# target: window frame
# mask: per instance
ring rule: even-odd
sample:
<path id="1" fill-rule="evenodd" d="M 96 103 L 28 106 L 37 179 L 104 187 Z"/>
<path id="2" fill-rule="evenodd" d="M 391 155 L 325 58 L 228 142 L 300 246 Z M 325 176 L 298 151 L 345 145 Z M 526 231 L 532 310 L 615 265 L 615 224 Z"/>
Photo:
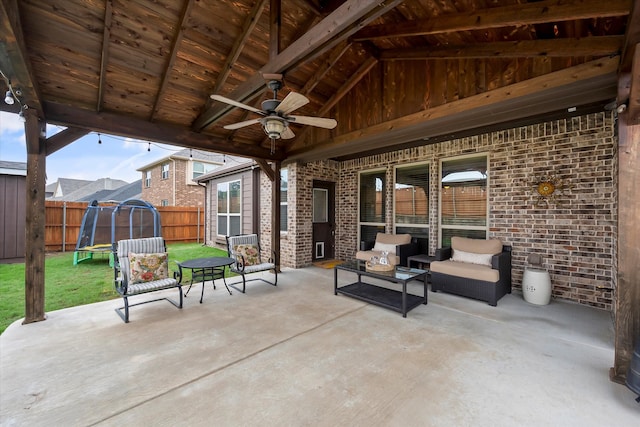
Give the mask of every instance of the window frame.
<path id="1" fill-rule="evenodd" d="M 484 231 L 484 239 L 488 238 L 489 234 L 490 226 L 489 195 L 490 189 L 490 153 L 486 152 L 478 152 L 469 154 L 447 157 L 439 159 L 438 192 L 438 247 L 443 247 L 443 230 L 479 231 Z M 475 158 L 484 157 L 486 162 L 485 205 L 485 225 L 454 225 L 442 223 L 443 195 L 443 186 L 442 182 L 443 164 L 449 161 Z"/>
<path id="2" fill-rule="evenodd" d="M 224 216 L 226 219 L 226 225 L 227 233 L 229 233 L 231 229 L 231 218 L 239 217 L 239 223 L 240 229 L 238 234 L 242 234 L 242 178 L 227 181 L 223 181 L 216 183 L 216 208 L 215 212 L 216 218 L 216 236 L 221 237 L 230 236 L 234 234 L 220 234 L 220 229 L 219 225 L 220 217 Z M 239 190 L 238 212 L 230 212 L 231 208 L 231 201 L 230 192 L 231 184 L 237 182 L 239 187 L 238 192 Z M 227 211 L 222 213 L 220 211 L 219 200 L 220 186 L 226 185 L 227 201 Z"/>
<path id="3" fill-rule="evenodd" d="M 166 163 L 161 164 L 161 179 L 164 180 L 169 179 L 170 165 L 167 161 Z"/>
<path id="4" fill-rule="evenodd" d="M 357 233 L 358 241 L 361 242 L 363 238 L 362 235 L 362 227 L 373 227 L 377 228 L 382 232 L 384 232 L 386 228 L 386 194 L 388 182 L 387 177 L 387 168 L 377 168 L 360 171 L 358 173 L 358 198 L 357 225 L 358 223 Z M 362 214 L 361 210 L 362 208 L 361 204 L 362 180 L 363 175 L 370 174 L 375 174 L 381 171 L 384 177 L 384 180 L 382 190 L 382 222 L 366 221 L 361 221 Z"/>
<path id="5" fill-rule="evenodd" d="M 431 205 L 431 161 L 422 161 L 420 162 L 415 162 L 406 164 L 396 165 L 394 166 L 393 175 L 393 225 L 394 233 L 397 233 L 397 228 L 412 228 L 423 229 L 426 235 L 429 236 L 431 225 L 430 217 Z M 399 169 L 414 167 L 422 166 L 427 168 L 426 174 L 428 178 L 427 186 L 428 190 L 427 197 L 427 202 L 426 223 L 398 223 L 397 218 L 397 174 Z"/>
<path id="6" fill-rule="evenodd" d="M 152 177 L 151 170 L 147 170 L 146 172 L 145 170 L 145 176 L 144 180 L 145 184 L 145 188 L 150 188 L 151 186 L 151 179 Z"/>

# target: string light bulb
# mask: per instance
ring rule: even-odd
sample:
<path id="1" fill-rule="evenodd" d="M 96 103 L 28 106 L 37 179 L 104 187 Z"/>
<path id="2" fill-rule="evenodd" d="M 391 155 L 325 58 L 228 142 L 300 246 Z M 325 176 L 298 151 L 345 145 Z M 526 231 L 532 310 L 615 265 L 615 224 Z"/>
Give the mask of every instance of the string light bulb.
<path id="1" fill-rule="evenodd" d="M 13 105 L 15 101 L 12 93 L 11 90 L 7 90 L 5 96 L 4 102 L 9 105 Z"/>
<path id="2" fill-rule="evenodd" d="M 151 145 L 149 141 L 148 146 L 148 147 L 147 151 L 150 152 L 151 150 Z"/>
<path id="3" fill-rule="evenodd" d="M 98 144 L 102 144 L 101 137 L 100 133 L 98 133 Z"/>

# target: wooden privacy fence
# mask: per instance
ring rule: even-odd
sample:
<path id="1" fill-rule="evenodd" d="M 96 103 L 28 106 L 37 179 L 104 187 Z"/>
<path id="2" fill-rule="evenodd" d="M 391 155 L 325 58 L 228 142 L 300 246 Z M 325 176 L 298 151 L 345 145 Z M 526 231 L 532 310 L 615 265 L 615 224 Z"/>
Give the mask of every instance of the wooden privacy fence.
<path id="1" fill-rule="evenodd" d="M 86 202 L 45 201 L 45 247 L 46 251 L 74 251 L 76 246 L 84 214 L 88 205 Z M 167 242 L 201 242 L 204 237 L 204 209 L 200 207 L 156 207 L 161 217 L 162 235 Z M 107 202 L 99 206 L 110 206 Z"/>

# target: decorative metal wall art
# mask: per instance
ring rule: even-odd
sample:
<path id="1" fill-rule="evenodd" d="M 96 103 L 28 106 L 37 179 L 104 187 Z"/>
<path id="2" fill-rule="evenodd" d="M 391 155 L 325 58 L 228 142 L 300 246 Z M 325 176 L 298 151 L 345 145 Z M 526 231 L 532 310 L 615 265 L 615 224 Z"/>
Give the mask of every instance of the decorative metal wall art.
<path id="1" fill-rule="evenodd" d="M 543 177 L 538 177 L 532 185 L 534 202 L 536 207 L 550 207 L 552 204 L 557 205 L 564 203 L 566 201 L 558 197 L 566 194 L 564 193 L 574 187 L 573 185 L 560 178 L 553 176 L 545 176 Z"/>

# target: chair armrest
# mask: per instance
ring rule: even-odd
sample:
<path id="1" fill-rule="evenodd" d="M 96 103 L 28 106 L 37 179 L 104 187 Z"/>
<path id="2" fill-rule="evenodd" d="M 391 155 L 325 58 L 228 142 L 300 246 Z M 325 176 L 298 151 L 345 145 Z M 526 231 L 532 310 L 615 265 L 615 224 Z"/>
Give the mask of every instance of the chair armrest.
<path id="1" fill-rule="evenodd" d="M 183 277 L 182 266 L 179 261 L 174 260 L 178 267 L 178 271 L 174 271 L 173 274 L 174 279 L 176 279 L 180 285 L 181 281 L 182 282 Z"/>
<path id="2" fill-rule="evenodd" d="M 435 256 L 435 261 L 441 261 L 446 260 L 451 258 L 452 254 L 452 248 L 450 247 L 442 247 L 444 248 L 440 248 L 436 249 Z"/>
<path id="3" fill-rule="evenodd" d="M 500 280 L 509 286 L 511 285 L 511 272 L 512 268 L 511 247 L 506 248 L 499 254 L 494 255 L 492 258 L 492 269 L 495 269 L 499 271 Z"/>
<path id="4" fill-rule="evenodd" d="M 419 244 L 416 242 L 409 243 L 400 245 L 396 245 L 396 254 L 400 260 L 400 265 L 404 266 L 407 265 L 407 258 L 410 256 L 415 255 L 419 253 Z"/>
<path id="5" fill-rule="evenodd" d="M 363 251 L 368 251 L 372 249 L 374 247 L 375 243 L 376 242 L 370 241 L 361 241 L 360 244 L 360 250 Z"/>

